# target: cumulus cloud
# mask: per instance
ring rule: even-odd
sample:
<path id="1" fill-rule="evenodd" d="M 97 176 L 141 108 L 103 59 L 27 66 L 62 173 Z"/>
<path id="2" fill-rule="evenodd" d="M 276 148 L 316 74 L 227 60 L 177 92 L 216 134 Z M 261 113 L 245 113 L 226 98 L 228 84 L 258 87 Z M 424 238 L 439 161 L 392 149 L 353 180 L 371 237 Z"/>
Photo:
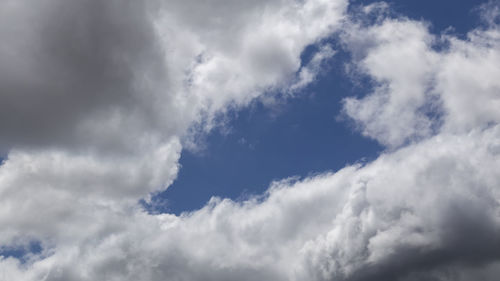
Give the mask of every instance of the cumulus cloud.
<path id="1" fill-rule="evenodd" d="M 27 254 L 23 262 L 13 257 L 0 258 L 0 276 L 10 280 L 339 280 L 351 281 L 376 280 L 495 280 L 499 273 L 500 245 L 500 130 L 498 110 L 499 29 L 491 12 L 484 15 L 487 26 L 470 31 L 467 39 L 429 34 L 427 24 L 400 17 L 389 18 L 382 14 L 387 5 L 380 4 L 363 9 L 367 13 L 381 13 L 375 24 L 365 25 L 351 19 L 341 26 L 346 1 L 217 1 L 212 3 L 189 1 L 70 1 L 48 0 L 33 4 L 26 1 L 5 1 L 0 4 L 0 33 L 7 43 L 0 48 L 0 131 L 4 136 L 1 145 L 7 156 L 0 168 L 0 225 L 0 245 L 28 245 L 34 241 L 41 245 L 41 252 Z M 184 138 L 193 126 L 208 130 L 217 115 L 275 91 L 292 92 L 315 80 L 322 62 L 334 54 L 334 50 L 324 46 L 308 65 L 301 67 L 300 54 L 307 45 L 316 43 L 341 27 L 345 32 L 339 40 L 353 53 L 352 67 L 375 80 L 374 90 L 366 96 L 346 98 L 343 111 L 357 123 L 362 133 L 391 148 L 371 163 L 349 166 L 340 170 L 303 179 L 287 179 L 273 183 L 266 193 L 242 202 L 213 197 L 206 207 L 179 215 L 146 213 L 137 202 L 152 192 L 166 188 L 176 176 Z M 438 42 L 447 48 L 434 48 Z"/>
<path id="2" fill-rule="evenodd" d="M 306 46 L 317 43 L 337 30 L 347 5 L 347 1 L 219 1 L 215 3 L 192 1 L 69 1 L 51 0 L 35 2 L 6 0 L 0 4 L 0 34 L 5 42 L 0 49 L 0 152 L 4 157 L 0 168 L 1 222 L 8 227 L 0 231 L 0 245 L 22 245 L 38 240 L 45 250 L 39 256 L 71 255 L 53 264 L 57 265 L 64 260 L 75 262 L 69 257 L 90 241 L 127 230 L 128 226 L 114 223 L 139 212 L 137 202 L 154 192 L 167 188 L 175 178 L 183 144 L 193 130 L 210 130 L 216 117 L 230 108 L 244 106 L 254 99 L 277 90 L 286 91 L 295 80 L 301 64 L 300 55 Z M 9 267 L 3 271 L 24 276 L 16 279 L 41 279 L 30 270 L 23 272 Z M 16 260 L 6 259 L 1 265 L 16 265 Z"/>
<path id="3" fill-rule="evenodd" d="M 389 147 L 396 147 L 431 136 L 440 132 L 448 132 L 463 133 L 472 129 L 495 124 L 500 121 L 498 95 L 500 84 L 498 80 L 500 47 L 498 26 L 492 22 L 490 12 L 496 9 L 486 8 L 494 5 L 490 3 L 481 7 L 483 17 L 488 24 L 486 28 L 479 28 L 469 32 L 466 41 L 444 33 L 440 36 L 428 33 L 428 23 L 414 21 L 404 18 L 383 18 L 374 24 L 366 26 L 356 21 L 349 26 L 343 36 L 347 46 L 353 53 L 356 59 L 355 66 L 358 72 L 369 76 L 374 80 L 375 86 L 372 93 L 360 98 L 352 97 L 345 99 L 344 109 L 346 114 L 357 122 L 362 133 Z M 374 9 L 368 9 L 366 13 L 371 14 Z M 381 13 L 376 8 L 375 13 Z"/>
<path id="4" fill-rule="evenodd" d="M 335 173 L 321 175 L 299 181 L 292 179 L 274 183 L 264 195 L 240 203 L 225 199 L 214 198 L 202 209 L 178 216 L 167 214 L 152 216 L 136 210 L 125 213 L 95 210 L 92 214 L 83 214 L 92 228 L 81 234 L 61 230 L 58 248 L 43 260 L 34 263 L 26 274 L 42 280 L 165 280 L 333 280 L 414 280 L 434 278 L 438 280 L 455 280 L 454 276 L 472 274 L 489 265 L 500 258 L 499 190 L 498 192 L 500 158 L 496 148 L 500 134 L 500 127 L 496 126 L 483 131 L 476 131 L 466 135 L 442 135 L 382 156 L 371 164 L 347 167 Z M 6 267 L 13 261 L 9 258 L 2 265 Z"/>
<path id="5" fill-rule="evenodd" d="M 5 42 L 0 50 L 0 133 L 0 151 L 9 161 L 16 162 L 18 153 L 8 153 L 12 149 L 29 153 L 42 166 L 41 159 L 51 159 L 47 154 L 53 152 L 53 156 L 68 159 L 64 165 L 85 161 L 94 167 L 106 165 L 109 172 L 116 170 L 116 174 L 108 177 L 123 178 L 123 169 L 113 169 L 117 162 L 141 171 L 142 183 L 136 182 L 137 195 L 165 188 L 173 179 L 183 139 L 188 139 L 189 128 L 210 129 L 216 115 L 222 114 L 229 108 L 243 106 L 252 100 L 274 89 L 287 89 L 300 67 L 300 55 L 304 48 L 329 35 L 337 29 L 346 5 L 346 1 L 267 1 L 247 3 L 243 1 L 221 1 L 217 4 L 192 1 L 70 1 L 49 0 L 35 3 L 24 1 L 3 1 L 0 33 Z M 85 169 L 88 178 L 97 178 L 104 174 Z M 118 183 L 111 190 L 123 185 Z"/>

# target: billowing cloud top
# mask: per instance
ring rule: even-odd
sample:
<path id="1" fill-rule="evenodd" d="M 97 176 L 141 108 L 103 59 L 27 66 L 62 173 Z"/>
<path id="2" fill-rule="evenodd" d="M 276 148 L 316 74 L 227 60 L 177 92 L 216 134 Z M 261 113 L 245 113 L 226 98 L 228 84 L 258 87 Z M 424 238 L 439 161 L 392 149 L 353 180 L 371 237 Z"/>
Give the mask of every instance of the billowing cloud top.
<path id="1" fill-rule="evenodd" d="M 347 0 L 267 1 L 64 1 L 60 0 L 26 1 L 6 0 L 0 3 L 0 126 L 0 150 L 5 157 L 0 170 L 0 248 L 27 248 L 22 257 L 0 257 L 0 276 L 7 280 L 256 280 L 495 280 L 500 272 L 500 79 L 500 30 L 497 5 L 492 2 L 480 8 L 485 23 L 462 38 L 431 34 L 426 23 L 386 14 L 388 4 L 379 3 L 347 13 Z M 148 214 L 137 202 L 169 186 L 177 175 L 179 157 L 183 147 L 196 145 L 196 137 L 217 125 L 217 117 L 232 109 L 240 108 L 259 98 L 288 98 L 311 82 L 321 70 L 322 62 L 336 53 L 329 45 L 322 45 L 306 66 L 299 57 L 308 45 L 325 43 L 332 35 L 352 56 L 350 75 L 367 75 L 376 84 L 367 96 L 344 98 L 343 113 L 354 121 L 361 133 L 387 146 L 387 151 L 367 165 L 348 166 L 338 172 L 323 174 L 301 180 L 287 179 L 273 183 L 266 193 L 243 202 L 214 198 L 204 208 L 180 215 Z M 40 245 L 40 251 L 30 251 L 33 242 Z"/>

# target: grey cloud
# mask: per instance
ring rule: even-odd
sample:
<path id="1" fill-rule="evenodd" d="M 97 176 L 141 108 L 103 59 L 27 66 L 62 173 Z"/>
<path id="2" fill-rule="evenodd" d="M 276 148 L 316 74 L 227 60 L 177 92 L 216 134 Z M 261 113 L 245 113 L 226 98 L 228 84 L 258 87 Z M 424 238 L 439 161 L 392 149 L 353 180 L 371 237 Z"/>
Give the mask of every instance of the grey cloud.
<path id="1" fill-rule="evenodd" d="M 377 263 L 369 265 L 343 280 L 361 281 L 368 280 L 383 280 L 390 281 L 405 280 L 413 275 L 422 277 L 434 270 L 455 267 L 454 272 L 458 272 L 466 268 L 478 268 L 500 259 L 500 243 L 499 239 L 500 231 L 498 223 L 485 212 L 484 206 L 481 201 L 477 205 L 467 200 L 457 200 L 454 205 L 448 207 L 443 215 L 443 224 L 438 226 L 442 230 L 441 237 L 442 243 L 439 247 L 432 249 L 402 245 L 392 250 L 392 254 L 387 258 Z"/>
<path id="2" fill-rule="evenodd" d="M 287 88 L 295 72 L 299 70 L 301 50 L 338 28 L 347 1 L 326 2 L 314 0 L 289 5 L 282 1 L 221 1 L 214 3 L 191 1 L 76 1 L 46 0 L 32 3 L 28 1 L 5 1 L 1 3 L 0 35 L 6 42 L 0 50 L 0 129 L 1 134 L 0 149 L 4 153 L 14 146 L 25 149 L 50 147 L 82 152 L 93 150 L 103 153 L 141 153 L 137 148 L 148 142 L 168 142 L 173 137 L 185 137 L 187 128 L 197 123 L 212 125 L 210 119 L 229 107 L 242 106 L 271 89 Z"/>
<path id="3" fill-rule="evenodd" d="M 122 130 L 136 130 L 137 125 L 146 128 L 155 125 L 156 116 L 147 116 L 156 114 L 154 97 L 158 91 L 168 92 L 167 71 L 163 62 L 163 51 L 153 27 L 155 13 L 151 6 L 142 1 L 68 1 L 48 0 L 29 3 L 8 1 L 2 3 L 2 27 L 0 33 L 5 43 L 0 53 L 1 64 L 0 69 L 0 100 L 0 127 L 4 149 L 12 145 L 50 145 L 92 142 L 97 141 L 99 132 L 82 128 L 85 122 L 101 122 L 115 115 L 122 124 Z M 120 142 L 115 136 L 106 147 L 110 150 Z M 128 115 L 134 115 L 134 123 L 127 120 Z M 138 96 L 153 96 L 150 100 Z"/>
<path id="4" fill-rule="evenodd" d="M 34 255 L 28 264 L 21 265 L 16 258 L 0 258 L 0 270 L 11 280 L 132 279 L 163 279 L 162 274 L 177 275 L 180 280 L 189 276 L 193 278 L 230 278 L 250 274 L 258 278 L 277 278 L 283 274 L 270 266 L 265 269 L 251 265 L 233 266 L 230 273 L 222 261 L 215 267 L 189 251 L 172 246 L 174 233 L 165 238 L 158 217 L 142 213 L 137 202 L 153 192 L 167 188 L 177 176 L 179 157 L 186 138 L 211 129 L 215 117 L 231 108 L 244 106 L 273 89 L 289 89 L 300 66 L 300 56 L 305 47 L 327 37 L 338 28 L 347 5 L 347 1 L 221 1 L 209 3 L 174 1 L 64 1 L 60 0 L 30 1 L 7 1 L 0 2 L 0 34 L 6 43 L 0 46 L 0 149 L 5 158 L 0 167 L 0 224 L 9 226 L 0 230 L 0 245 L 10 245 L 18 241 L 41 241 L 44 253 Z M 183 269 L 169 266 L 185 263 L 184 255 L 192 263 Z"/>
<path id="5" fill-rule="evenodd" d="M 491 169 L 487 177 L 475 161 L 497 168 L 499 160 L 489 153 L 485 144 L 473 144 L 479 141 L 473 137 L 469 152 L 457 141 L 440 139 L 441 143 L 432 140 L 423 145 L 428 147 L 423 150 L 417 147 L 404 149 L 416 155 L 411 156 L 402 151 L 383 159 L 379 159 L 365 168 L 373 177 L 360 176 L 365 187 L 346 204 L 343 214 L 336 217 L 338 228 L 333 230 L 318 242 L 317 249 L 319 256 L 307 256 L 320 262 L 312 263 L 311 274 L 315 273 L 319 280 L 412 280 L 410 276 L 430 276 L 437 272 L 449 270 L 457 274 L 470 269 L 483 267 L 500 259 L 499 221 L 498 212 L 500 207 L 497 186 L 498 174 Z M 399 165 L 386 170 L 383 165 Z M 487 137 L 492 141 L 498 132 Z M 442 144 L 448 146 L 439 148 Z"/>
<path id="6" fill-rule="evenodd" d="M 89 217 L 70 206 L 77 205 L 93 214 L 94 207 L 129 208 L 141 199 L 147 199 L 151 192 L 166 189 L 176 177 L 182 144 L 190 131 L 208 131 L 212 125 L 209 119 L 231 107 L 243 106 L 273 87 L 286 87 L 290 74 L 298 70 L 301 52 L 308 45 L 333 32 L 345 8 L 345 1 L 318 1 L 298 2 L 293 7 L 282 1 L 248 2 L 221 1 L 216 5 L 191 2 L 185 4 L 175 1 L 78 1 L 47 0 L 43 1 L 3 1 L 0 5 L 0 35 L 6 39 L 0 50 L 0 152 L 7 157 L 0 168 L 0 191 L 4 205 L 0 210 L 0 221 L 11 226 L 9 231 L 0 234 L 0 244 L 7 243 L 16 235 L 55 236 L 72 220 L 88 223 Z M 319 7 L 331 12 L 320 17 L 308 11 Z M 232 39 L 231 50 L 225 48 L 228 38 L 221 35 L 226 35 Z M 16 206 L 20 201 L 16 216 L 9 215 Z M 220 36 L 206 34 L 206 27 Z M 187 16 L 193 11 L 204 16 Z M 280 55 L 272 64 L 274 54 Z"/>

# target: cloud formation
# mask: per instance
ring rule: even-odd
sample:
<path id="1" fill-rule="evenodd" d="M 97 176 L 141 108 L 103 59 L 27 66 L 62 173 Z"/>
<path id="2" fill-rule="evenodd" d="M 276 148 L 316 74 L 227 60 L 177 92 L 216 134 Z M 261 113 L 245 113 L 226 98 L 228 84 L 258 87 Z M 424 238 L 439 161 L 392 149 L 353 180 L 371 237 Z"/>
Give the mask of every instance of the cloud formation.
<path id="1" fill-rule="evenodd" d="M 375 24 L 366 26 L 356 21 L 346 29 L 343 36 L 346 45 L 353 50 L 357 70 L 373 79 L 376 85 L 372 93 L 362 98 L 346 98 L 345 103 L 345 113 L 358 123 L 363 134 L 374 139 L 389 147 L 396 147 L 443 132 L 463 133 L 498 123 L 500 119 L 498 94 L 500 87 L 500 82 L 496 78 L 500 74 L 500 70 L 497 66 L 500 61 L 498 25 L 493 22 L 491 13 L 493 2 L 480 8 L 487 27 L 470 30 L 465 41 L 448 34 L 438 35 L 429 34 L 428 23 L 414 21 L 404 18 L 380 18 Z M 361 16 L 369 16 L 374 9 L 364 9 L 369 13 Z"/>
<path id="2" fill-rule="evenodd" d="M 24 245 L 38 241 L 42 252 L 27 254 L 23 265 L 16 257 L 0 258 L 0 275 L 10 280 L 334 280 L 354 281 L 375 280 L 495 280 L 500 272 L 500 148 L 499 101 L 500 29 L 491 13 L 484 13 L 486 26 L 471 31 L 466 39 L 430 33 L 425 23 L 381 14 L 376 22 L 367 26 L 345 16 L 346 1 L 218 1 L 211 3 L 188 1 L 70 1 L 48 0 L 32 4 L 25 1 L 4 1 L 0 6 L 0 35 L 11 40 L 0 48 L 0 132 L 6 136 L 0 143 L 7 156 L 0 168 L 0 226 L 0 245 Z M 240 202 L 214 197 L 204 208 L 180 215 L 146 213 L 137 202 L 149 194 L 167 187 L 176 177 L 180 152 L 192 126 L 208 131 L 217 115 L 275 91 L 294 91 L 314 80 L 322 61 L 335 53 L 326 46 L 306 65 L 301 67 L 300 54 L 307 45 L 317 43 L 341 28 L 343 33 L 339 40 L 353 55 L 352 67 L 376 81 L 373 92 L 364 97 L 351 97 L 344 100 L 344 112 L 358 124 L 362 134 L 377 140 L 390 149 L 373 162 L 299 180 L 292 178 L 273 183 L 265 194 Z M 388 5 L 377 5 L 378 9 L 366 8 L 366 13 L 382 13 Z"/>

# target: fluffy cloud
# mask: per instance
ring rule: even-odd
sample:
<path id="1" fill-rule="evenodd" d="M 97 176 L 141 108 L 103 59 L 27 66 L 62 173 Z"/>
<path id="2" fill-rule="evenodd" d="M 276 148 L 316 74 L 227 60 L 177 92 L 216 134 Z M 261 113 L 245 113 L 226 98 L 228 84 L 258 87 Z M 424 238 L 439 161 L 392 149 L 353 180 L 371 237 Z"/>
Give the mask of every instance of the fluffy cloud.
<path id="1" fill-rule="evenodd" d="M 190 1 L 130 2 L 69 1 L 47 0 L 33 5 L 24 1 L 4 1 L 1 8 L 0 35 L 11 40 L 0 48 L 0 111 L 1 117 L 0 131 L 7 136 L 1 145 L 8 154 L 0 169 L 0 225 L 9 226 L 0 230 L 0 245 L 26 245 L 35 240 L 41 244 L 42 252 L 26 254 L 24 264 L 12 257 L 0 259 L 0 276 L 12 280 L 340 280 L 495 280 L 500 270 L 500 190 L 500 130 L 498 110 L 499 30 L 492 14 L 485 14 L 489 26 L 471 31 L 465 40 L 448 35 L 436 38 L 423 23 L 402 18 L 382 18 L 369 27 L 353 21 L 342 26 L 348 32 L 340 39 L 353 53 L 354 67 L 378 83 L 368 96 L 345 100 L 345 113 L 356 121 L 363 133 L 394 149 L 372 162 L 300 180 L 292 178 L 273 183 L 265 194 L 240 202 L 214 197 L 204 208 L 177 216 L 170 214 L 148 215 L 136 202 L 154 191 L 167 187 L 175 177 L 183 141 L 191 126 L 201 124 L 209 130 L 213 118 L 232 107 L 238 107 L 275 90 L 292 92 L 310 82 L 320 70 L 321 62 L 335 52 L 324 46 L 308 65 L 301 67 L 300 52 L 337 29 L 347 3 L 341 1 L 220 1 L 202 4 Z M 386 5 L 364 9 L 368 13 L 385 9 Z M 443 50 L 434 49 L 436 42 L 449 44 Z"/>
<path id="2" fill-rule="evenodd" d="M 0 33 L 5 42 L 0 50 L 0 131 L 3 137 L 0 141 L 0 153 L 8 154 L 6 162 L 53 167 L 42 163 L 53 157 L 65 162 L 63 166 L 84 162 L 99 169 L 83 169 L 81 177 L 96 179 L 106 174 L 99 188 L 115 189 L 135 184 L 135 197 L 166 187 L 173 179 L 183 139 L 188 139 L 187 130 L 200 123 L 202 130 L 210 128 L 215 117 L 232 107 L 243 106 L 259 96 L 277 89 L 285 89 L 298 78 L 295 74 L 301 69 L 300 54 L 307 45 L 314 44 L 337 29 L 346 7 L 346 1 L 267 1 L 247 3 L 243 1 L 221 1 L 217 3 L 203 3 L 180 1 L 131 1 L 119 2 L 47 0 L 35 3 L 24 1 L 4 1 L 1 5 Z M 123 172 L 134 170 L 141 182 L 109 184 L 109 177 L 122 178 Z M 12 148 L 20 153 L 8 153 Z M 96 172 L 103 169 L 108 173 Z M 15 158 L 22 154 L 27 157 Z"/>
<path id="3" fill-rule="evenodd" d="M 40 254 L 62 258 L 54 266 L 65 260 L 74 262 L 70 256 L 86 247 L 92 251 L 88 241 L 98 242 L 106 236 L 126 230 L 130 225 L 120 223 L 126 217 L 134 217 L 138 211 L 137 201 L 148 197 L 152 192 L 165 189 L 175 178 L 183 143 L 193 131 L 210 129 L 215 118 L 229 109 L 246 105 L 254 99 L 279 89 L 285 91 L 297 80 L 301 66 L 300 55 L 306 46 L 317 43 L 337 29 L 347 6 L 347 1 L 219 1 L 215 3 L 192 1 L 72 1 L 50 0 L 36 2 L 7 0 L 0 3 L 0 34 L 5 42 L 0 49 L 0 152 L 4 157 L 0 169 L 1 223 L 8 226 L 0 231 L 0 246 L 21 245 L 38 240 L 47 251 Z M 41 279 L 29 270 L 18 280 Z M 16 264 L 12 259 L 2 261 L 2 267 Z M 5 268 L 5 272 L 17 271 Z"/>
<path id="4" fill-rule="evenodd" d="M 454 280 L 458 276 L 474 276 L 487 275 L 481 268 L 500 258 L 500 244 L 497 237 L 500 233 L 499 150 L 500 127 L 496 126 L 483 131 L 476 131 L 460 136 L 443 134 L 381 157 L 368 165 L 347 167 L 335 173 L 322 175 L 300 181 L 292 179 L 274 183 L 265 195 L 241 203 L 215 198 L 202 209 L 179 216 L 167 214 L 152 216 L 137 210 L 120 213 L 104 209 L 82 214 L 87 220 L 79 218 L 79 223 L 89 223 L 84 234 L 67 227 L 57 232 L 58 245 L 46 250 L 44 259 L 34 262 L 25 274 L 36 280 L 165 280 L 321 280 L 417 280 L 433 278 L 437 280 Z M 12 266 L 12 258 L 2 262 L 4 267 Z M 493 280 L 497 276 L 492 274 L 483 280 Z"/>
<path id="5" fill-rule="evenodd" d="M 491 2 L 488 6 L 482 6 L 483 18 L 490 23 L 487 28 L 479 28 L 469 32 L 466 41 L 450 35 L 437 36 L 428 33 L 427 24 L 402 18 L 383 19 L 373 25 L 365 26 L 356 22 L 349 26 L 344 35 L 345 44 L 352 50 L 357 61 L 355 65 L 358 71 L 371 77 L 376 85 L 373 92 L 362 98 L 346 98 L 345 103 L 345 113 L 357 122 L 363 134 L 372 138 L 389 147 L 397 147 L 442 132 L 463 133 L 475 128 L 482 128 L 500 121 L 498 96 L 500 85 L 498 78 L 500 70 L 497 66 L 500 62 L 500 35 L 498 27 L 491 19 L 492 15 L 487 13 L 494 6 Z M 375 8 L 375 14 L 381 12 Z M 370 13 L 373 9 L 365 9 Z"/>
<path id="6" fill-rule="evenodd" d="M 376 85 L 373 93 L 361 99 L 351 98 L 346 99 L 344 107 L 347 114 L 360 124 L 363 134 L 376 139 L 383 144 L 389 146 L 399 146 L 410 140 L 428 136 L 432 133 L 431 129 L 432 121 L 425 113 L 425 107 L 433 107 L 431 103 L 435 100 L 429 91 L 435 64 L 438 59 L 437 55 L 430 49 L 434 38 L 429 34 L 425 25 L 420 22 L 395 19 L 397 20 L 386 20 L 379 24 L 365 28 L 355 25 L 346 33 L 346 42 L 356 55 L 365 53 L 357 64 L 357 68 L 375 80 Z"/>

